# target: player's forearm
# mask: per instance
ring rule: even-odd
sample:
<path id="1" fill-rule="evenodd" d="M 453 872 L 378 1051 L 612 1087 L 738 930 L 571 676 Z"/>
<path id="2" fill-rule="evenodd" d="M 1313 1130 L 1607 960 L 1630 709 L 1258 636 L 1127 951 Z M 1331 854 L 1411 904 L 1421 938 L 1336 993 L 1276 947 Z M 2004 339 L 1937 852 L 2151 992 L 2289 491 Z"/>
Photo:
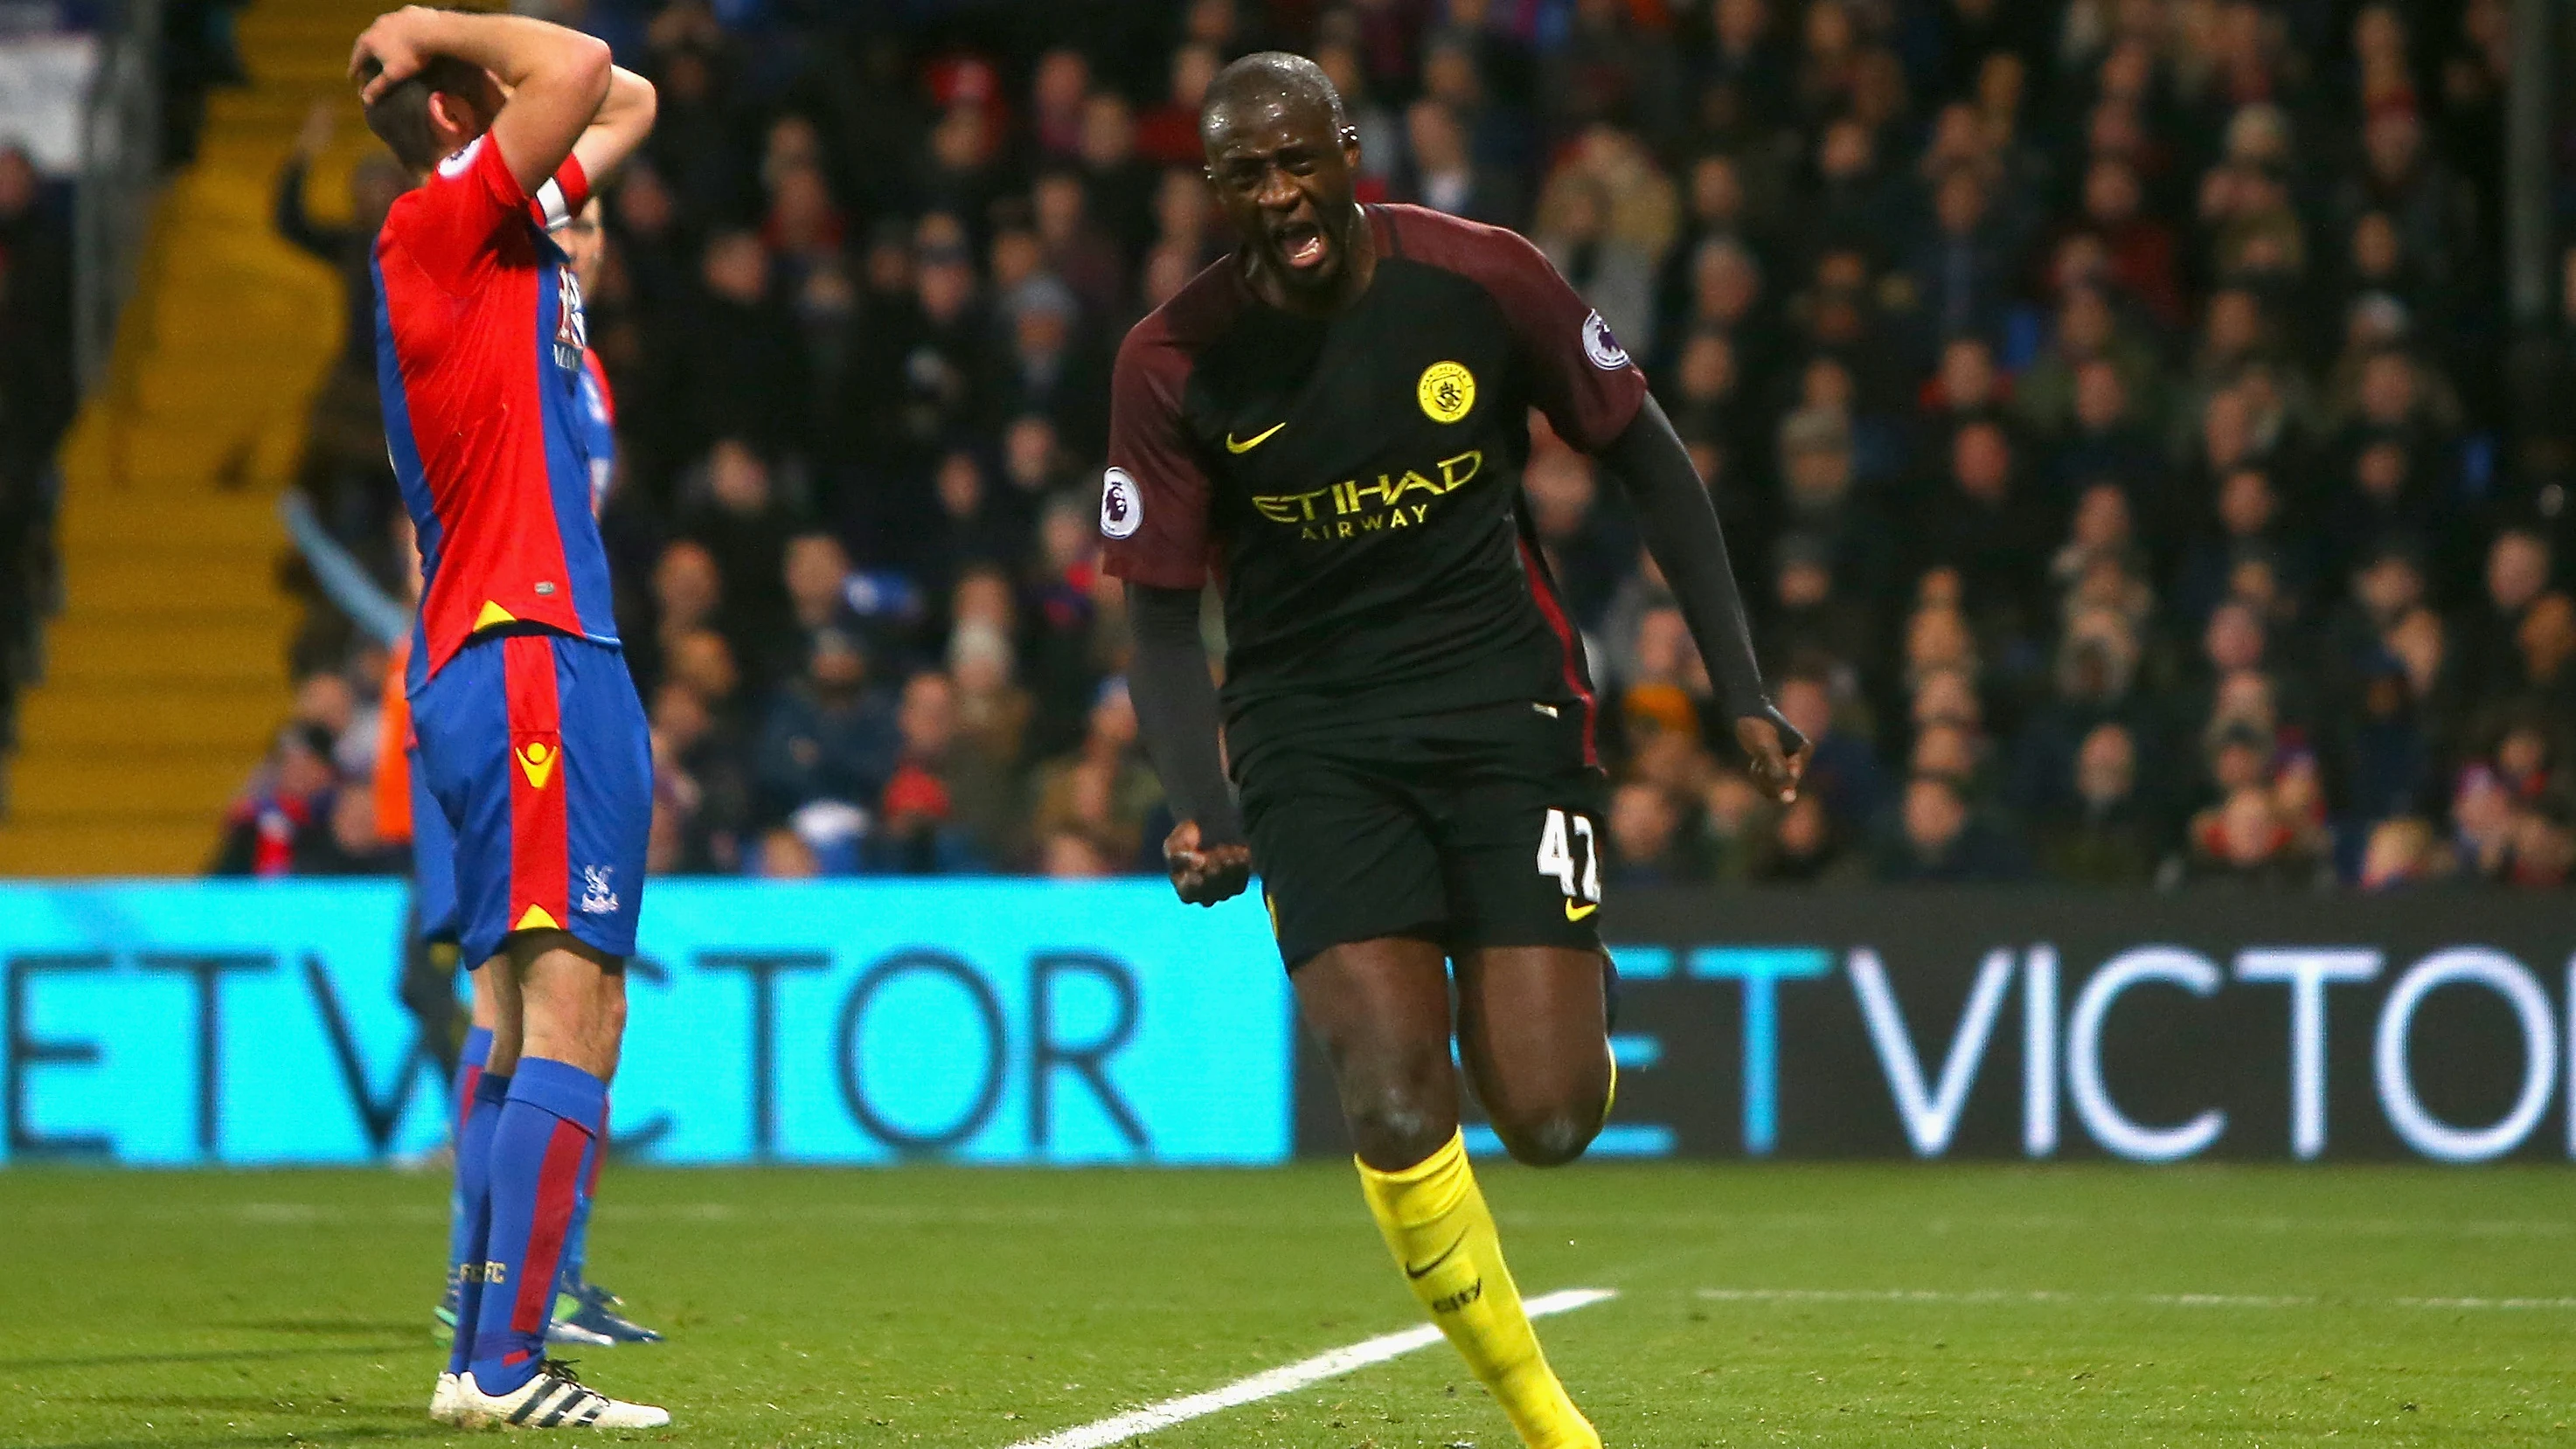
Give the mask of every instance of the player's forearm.
<path id="1" fill-rule="evenodd" d="M 1663 573 L 1731 718 L 1764 715 L 1769 709 L 1740 594 L 1715 508 L 1682 442 L 1660 405 L 1649 396 L 1631 423 L 1599 458 L 1623 483 L 1641 518 L 1650 552 Z"/>
<path id="2" fill-rule="evenodd" d="M 651 83 L 638 74 L 620 67 L 611 66 L 607 88 L 590 128 L 595 131 L 642 134 L 650 130 L 657 108 L 657 95 Z"/>
<path id="3" fill-rule="evenodd" d="M 520 16 L 409 9 L 421 50 L 451 56 L 490 71 L 515 94 L 528 86 L 562 85 L 588 90 L 587 108 L 596 111 L 607 96 L 611 66 L 607 44 L 594 37 L 565 27 Z"/>
<path id="4" fill-rule="evenodd" d="M 637 73 L 612 67 L 607 92 L 593 118 L 572 149 L 594 187 L 601 184 L 642 144 L 652 131 L 658 108 L 657 94 L 651 83 Z"/>
<path id="5" fill-rule="evenodd" d="M 1177 819 L 1199 824 L 1203 849 L 1243 842 L 1240 814 L 1224 771 L 1219 745 L 1219 710 L 1199 630 L 1200 591 L 1158 588 L 1131 583 L 1125 588 L 1134 648 L 1128 679 L 1141 733 Z"/>

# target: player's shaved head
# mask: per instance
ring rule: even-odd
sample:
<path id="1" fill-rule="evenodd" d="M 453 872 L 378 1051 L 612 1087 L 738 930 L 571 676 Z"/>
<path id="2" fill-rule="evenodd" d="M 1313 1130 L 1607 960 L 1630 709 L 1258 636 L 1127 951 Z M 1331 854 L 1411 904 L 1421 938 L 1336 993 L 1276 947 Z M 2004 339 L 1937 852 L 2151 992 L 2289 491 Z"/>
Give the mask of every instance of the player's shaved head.
<path id="1" fill-rule="evenodd" d="M 452 124 L 472 113 L 478 125 L 487 125 L 497 107 L 492 78 L 477 66 L 452 56 L 434 56 L 416 73 L 389 87 L 364 107 L 368 128 L 392 151 L 398 161 L 413 173 L 427 172 L 462 141 L 440 125 L 431 105 L 434 94 L 450 97 L 442 108 Z M 381 69 L 371 59 L 358 75 L 361 86 L 371 81 Z"/>
<path id="2" fill-rule="evenodd" d="M 1244 242 L 1255 288 L 1281 305 L 1325 308 L 1365 287 L 1374 266 L 1373 251 L 1355 201 L 1354 180 L 1361 158 L 1358 133 L 1348 122 L 1342 99 L 1324 70 L 1312 60 L 1281 52 L 1258 52 L 1231 63 L 1210 83 L 1200 121 L 1208 179 L 1223 212 Z"/>
<path id="3" fill-rule="evenodd" d="M 1323 69 L 1311 59 L 1286 52 L 1264 51 L 1243 56 L 1222 69 L 1207 88 L 1201 116 L 1202 143 L 1213 145 L 1235 113 L 1269 104 L 1324 118 L 1333 137 L 1338 137 L 1349 127 L 1343 99 Z"/>

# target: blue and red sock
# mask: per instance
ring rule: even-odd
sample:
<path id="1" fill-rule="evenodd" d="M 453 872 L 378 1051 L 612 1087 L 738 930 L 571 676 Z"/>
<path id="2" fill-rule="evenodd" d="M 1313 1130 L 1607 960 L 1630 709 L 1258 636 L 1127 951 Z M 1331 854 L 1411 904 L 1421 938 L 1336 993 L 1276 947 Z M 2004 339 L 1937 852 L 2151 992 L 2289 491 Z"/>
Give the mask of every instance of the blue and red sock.
<path id="1" fill-rule="evenodd" d="M 469 1260 L 469 1216 L 464 1185 L 468 1157 L 463 1146 L 478 1087 L 493 1038 L 489 1029 L 477 1026 L 470 1028 L 462 1047 L 454 1080 L 452 1099 L 456 1115 L 452 1140 L 456 1161 L 451 1197 L 451 1230 L 446 1282 L 459 1285 L 459 1272 Z"/>
<path id="2" fill-rule="evenodd" d="M 480 1067 L 456 1145 L 456 1179 L 457 1219 L 451 1249 L 454 1259 L 450 1270 L 458 1287 L 458 1315 L 448 1370 L 461 1373 L 468 1365 L 481 1297 L 490 1223 L 492 1145 L 514 1077 L 481 1071 Z"/>
<path id="3" fill-rule="evenodd" d="M 563 1255 L 588 1157 L 604 1120 L 606 1089 L 603 1080 L 565 1062 L 525 1057 L 519 1062 L 493 1134 L 490 1156 L 490 1227 L 485 1251 L 484 1290 L 475 1320 L 471 1365 L 480 1392 L 495 1396 L 513 1392 L 535 1375 L 541 1363 Z"/>
<path id="4" fill-rule="evenodd" d="M 599 1128 L 584 1163 L 573 1215 L 563 1247 L 560 1281 L 565 1292 L 576 1292 L 586 1281 L 586 1240 L 600 1169 L 610 1138 L 609 1126 L 610 1100 L 603 1096 Z"/>

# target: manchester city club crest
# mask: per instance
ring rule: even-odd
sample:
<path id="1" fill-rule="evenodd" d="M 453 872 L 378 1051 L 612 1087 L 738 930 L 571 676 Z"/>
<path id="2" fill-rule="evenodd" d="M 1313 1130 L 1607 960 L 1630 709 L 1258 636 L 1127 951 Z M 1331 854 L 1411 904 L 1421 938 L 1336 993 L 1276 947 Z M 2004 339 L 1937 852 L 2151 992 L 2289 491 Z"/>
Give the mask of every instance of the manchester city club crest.
<path id="1" fill-rule="evenodd" d="M 1422 373 L 1417 384 L 1417 398 L 1425 414 L 1436 422 L 1448 424 L 1457 422 L 1473 409 L 1476 393 L 1476 383 L 1473 375 L 1464 365 L 1454 361 L 1441 361 L 1433 364 Z"/>

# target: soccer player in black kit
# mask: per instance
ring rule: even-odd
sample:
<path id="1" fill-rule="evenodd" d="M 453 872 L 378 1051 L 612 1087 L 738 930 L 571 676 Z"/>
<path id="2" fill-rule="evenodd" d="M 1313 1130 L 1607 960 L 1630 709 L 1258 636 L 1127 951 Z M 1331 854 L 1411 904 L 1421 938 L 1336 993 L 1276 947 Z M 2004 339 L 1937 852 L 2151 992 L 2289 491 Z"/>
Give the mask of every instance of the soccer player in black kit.
<path id="1" fill-rule="evenodd" d="M 1623 482 L 1710 670 L 1757 782 L 1784 801 L 1794 794 L 1808 746 L 1765 699 L 1714 509 L 1677 435 L 1611 332 L 1524 238 L 1417 207 L 1354 203 L 1358 139 L 1322 70 L 1297 56 L 1264 52 L 1233 62 L 1211 86 L 1201 122 L 1208 178 L 1242 243 L 1132 330 L 1118 354 L 1101 518 L 1107 570 L 1126 582 L 1135 642 L 1130 688 L 1178 823 L 1164 850 L 1181 899 L 1205 906 L 1238 894 L 1255 864 L 1303 1016 L 1332 1064 L 1368 1204 L 1412 1288 L 1532 1449 L 1598 1449 L 1602 1442 L 1547 1366 L 1514 1288 L 1460 1138 L 1449 971 L 1455 964 L 1457 1056 L 1512 1156 L 1540 1166 L 1570 1162 L 1597 1135 L 1613 1099 L 1598 851 L 1605 781 L 1595 749 L 1596 702 L 1580 647 L 1520 506 L 1530 406 Z M 1221 583 L 1229 644 L 1222 710 L 1199 643 L 1199 595 L 1211 577 Z"/>

